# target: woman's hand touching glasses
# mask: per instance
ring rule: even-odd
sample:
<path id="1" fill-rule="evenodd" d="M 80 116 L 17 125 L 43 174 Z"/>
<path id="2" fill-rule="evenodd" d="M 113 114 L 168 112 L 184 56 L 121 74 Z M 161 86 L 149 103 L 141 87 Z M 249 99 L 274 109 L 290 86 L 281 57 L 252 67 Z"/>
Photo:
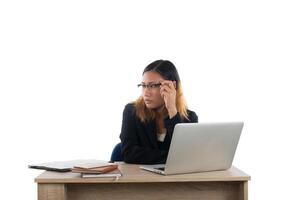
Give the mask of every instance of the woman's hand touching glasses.
<path id="1" fill-rule="evenodd" d="M 161 82 L 160 91 L 160 93 L 164 100 L 166 109 L 168 110 L 169 118 L 170 118 L 174 117 L 177 113 L 176 102 L 176 81 L 172 81 L 166 80 Z"/>

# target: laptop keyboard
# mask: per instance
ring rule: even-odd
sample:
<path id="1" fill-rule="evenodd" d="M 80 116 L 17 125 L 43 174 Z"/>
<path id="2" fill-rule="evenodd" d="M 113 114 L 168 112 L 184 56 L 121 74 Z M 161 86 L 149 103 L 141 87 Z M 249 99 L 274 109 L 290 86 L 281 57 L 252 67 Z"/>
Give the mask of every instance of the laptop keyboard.
<path id="1" fill-rule="evenodd" d="M 158 168 L 154 168 L 156 169 L 164 171 L 165 169 L 165 167 L 156 167 Z"/>

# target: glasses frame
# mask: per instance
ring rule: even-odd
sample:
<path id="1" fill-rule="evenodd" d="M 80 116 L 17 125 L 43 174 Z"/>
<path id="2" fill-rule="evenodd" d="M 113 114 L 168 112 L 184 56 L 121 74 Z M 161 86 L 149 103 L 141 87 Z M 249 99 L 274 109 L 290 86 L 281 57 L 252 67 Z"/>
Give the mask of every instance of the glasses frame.
<path id="1" fill-rule="evenodd" d="M 154 89 L 158 88 L 163 84 L 159 83 L 151 83 L 147 84 L 141 83 L 137 85 L 140 89 L 141 86 L 142 89 L 146 89 L 146 88 L 150 89 Z"/>

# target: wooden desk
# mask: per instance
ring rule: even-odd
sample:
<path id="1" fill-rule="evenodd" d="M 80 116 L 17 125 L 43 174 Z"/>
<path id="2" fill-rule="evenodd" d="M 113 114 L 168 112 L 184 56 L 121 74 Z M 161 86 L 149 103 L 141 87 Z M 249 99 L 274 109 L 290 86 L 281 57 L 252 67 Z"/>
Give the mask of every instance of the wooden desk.
<path id="1" fill-rule="evenodd" d="M 124 176 L 117 178 L 80 178 L 79 174 L 70 172 L 64 173 L 46 171 L 37 177 L 35 181 L 38 185 L 38 200 L 81 200 L 86 199 L 90 200 L 97 199 L 105 199 L 109 200 L 114 199 L 130 200 L 167 199 L 200 199 L 231 200 L 235 200 L 239 199 L 244 200 L 248 200 L 248 181 L 251 177 L 233 166 L 230 170 L 200 173 L 173 175 L 166 176 L 152 173 L 139 169 L 139 165 L 120 164 L 119 168 Z"/>

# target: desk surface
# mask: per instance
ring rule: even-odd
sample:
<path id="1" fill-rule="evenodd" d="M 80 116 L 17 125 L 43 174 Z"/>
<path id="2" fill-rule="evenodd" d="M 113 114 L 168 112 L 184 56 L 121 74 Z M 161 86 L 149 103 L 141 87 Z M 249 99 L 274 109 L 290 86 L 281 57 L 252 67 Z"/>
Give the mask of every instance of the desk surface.
<path id="1" fill-rule="evenodd" d="M 95 178 L 81 178 L 79 173 L 65 172 L 66 173 L 45 171 L 35 179 L 35 183 L 114 183 L 130 183 L 130 182 L 134 183 L 143 182 L 143 183 L 150 182 L 187 182 L 222 181 L 246 181 L 250 180 L 250 176 L 245 173 L 237 168 L 233 166 L 229 169 L 224 171 L 215 171 L 209 172 L 195 173 L 175 175 L 170 175 L 166 176 L 157 174 L 140 169 L 138 165 L 119 163 L 119 168 L 122 173 L 122 176 L 118 178 L 107 177 Z"/>

